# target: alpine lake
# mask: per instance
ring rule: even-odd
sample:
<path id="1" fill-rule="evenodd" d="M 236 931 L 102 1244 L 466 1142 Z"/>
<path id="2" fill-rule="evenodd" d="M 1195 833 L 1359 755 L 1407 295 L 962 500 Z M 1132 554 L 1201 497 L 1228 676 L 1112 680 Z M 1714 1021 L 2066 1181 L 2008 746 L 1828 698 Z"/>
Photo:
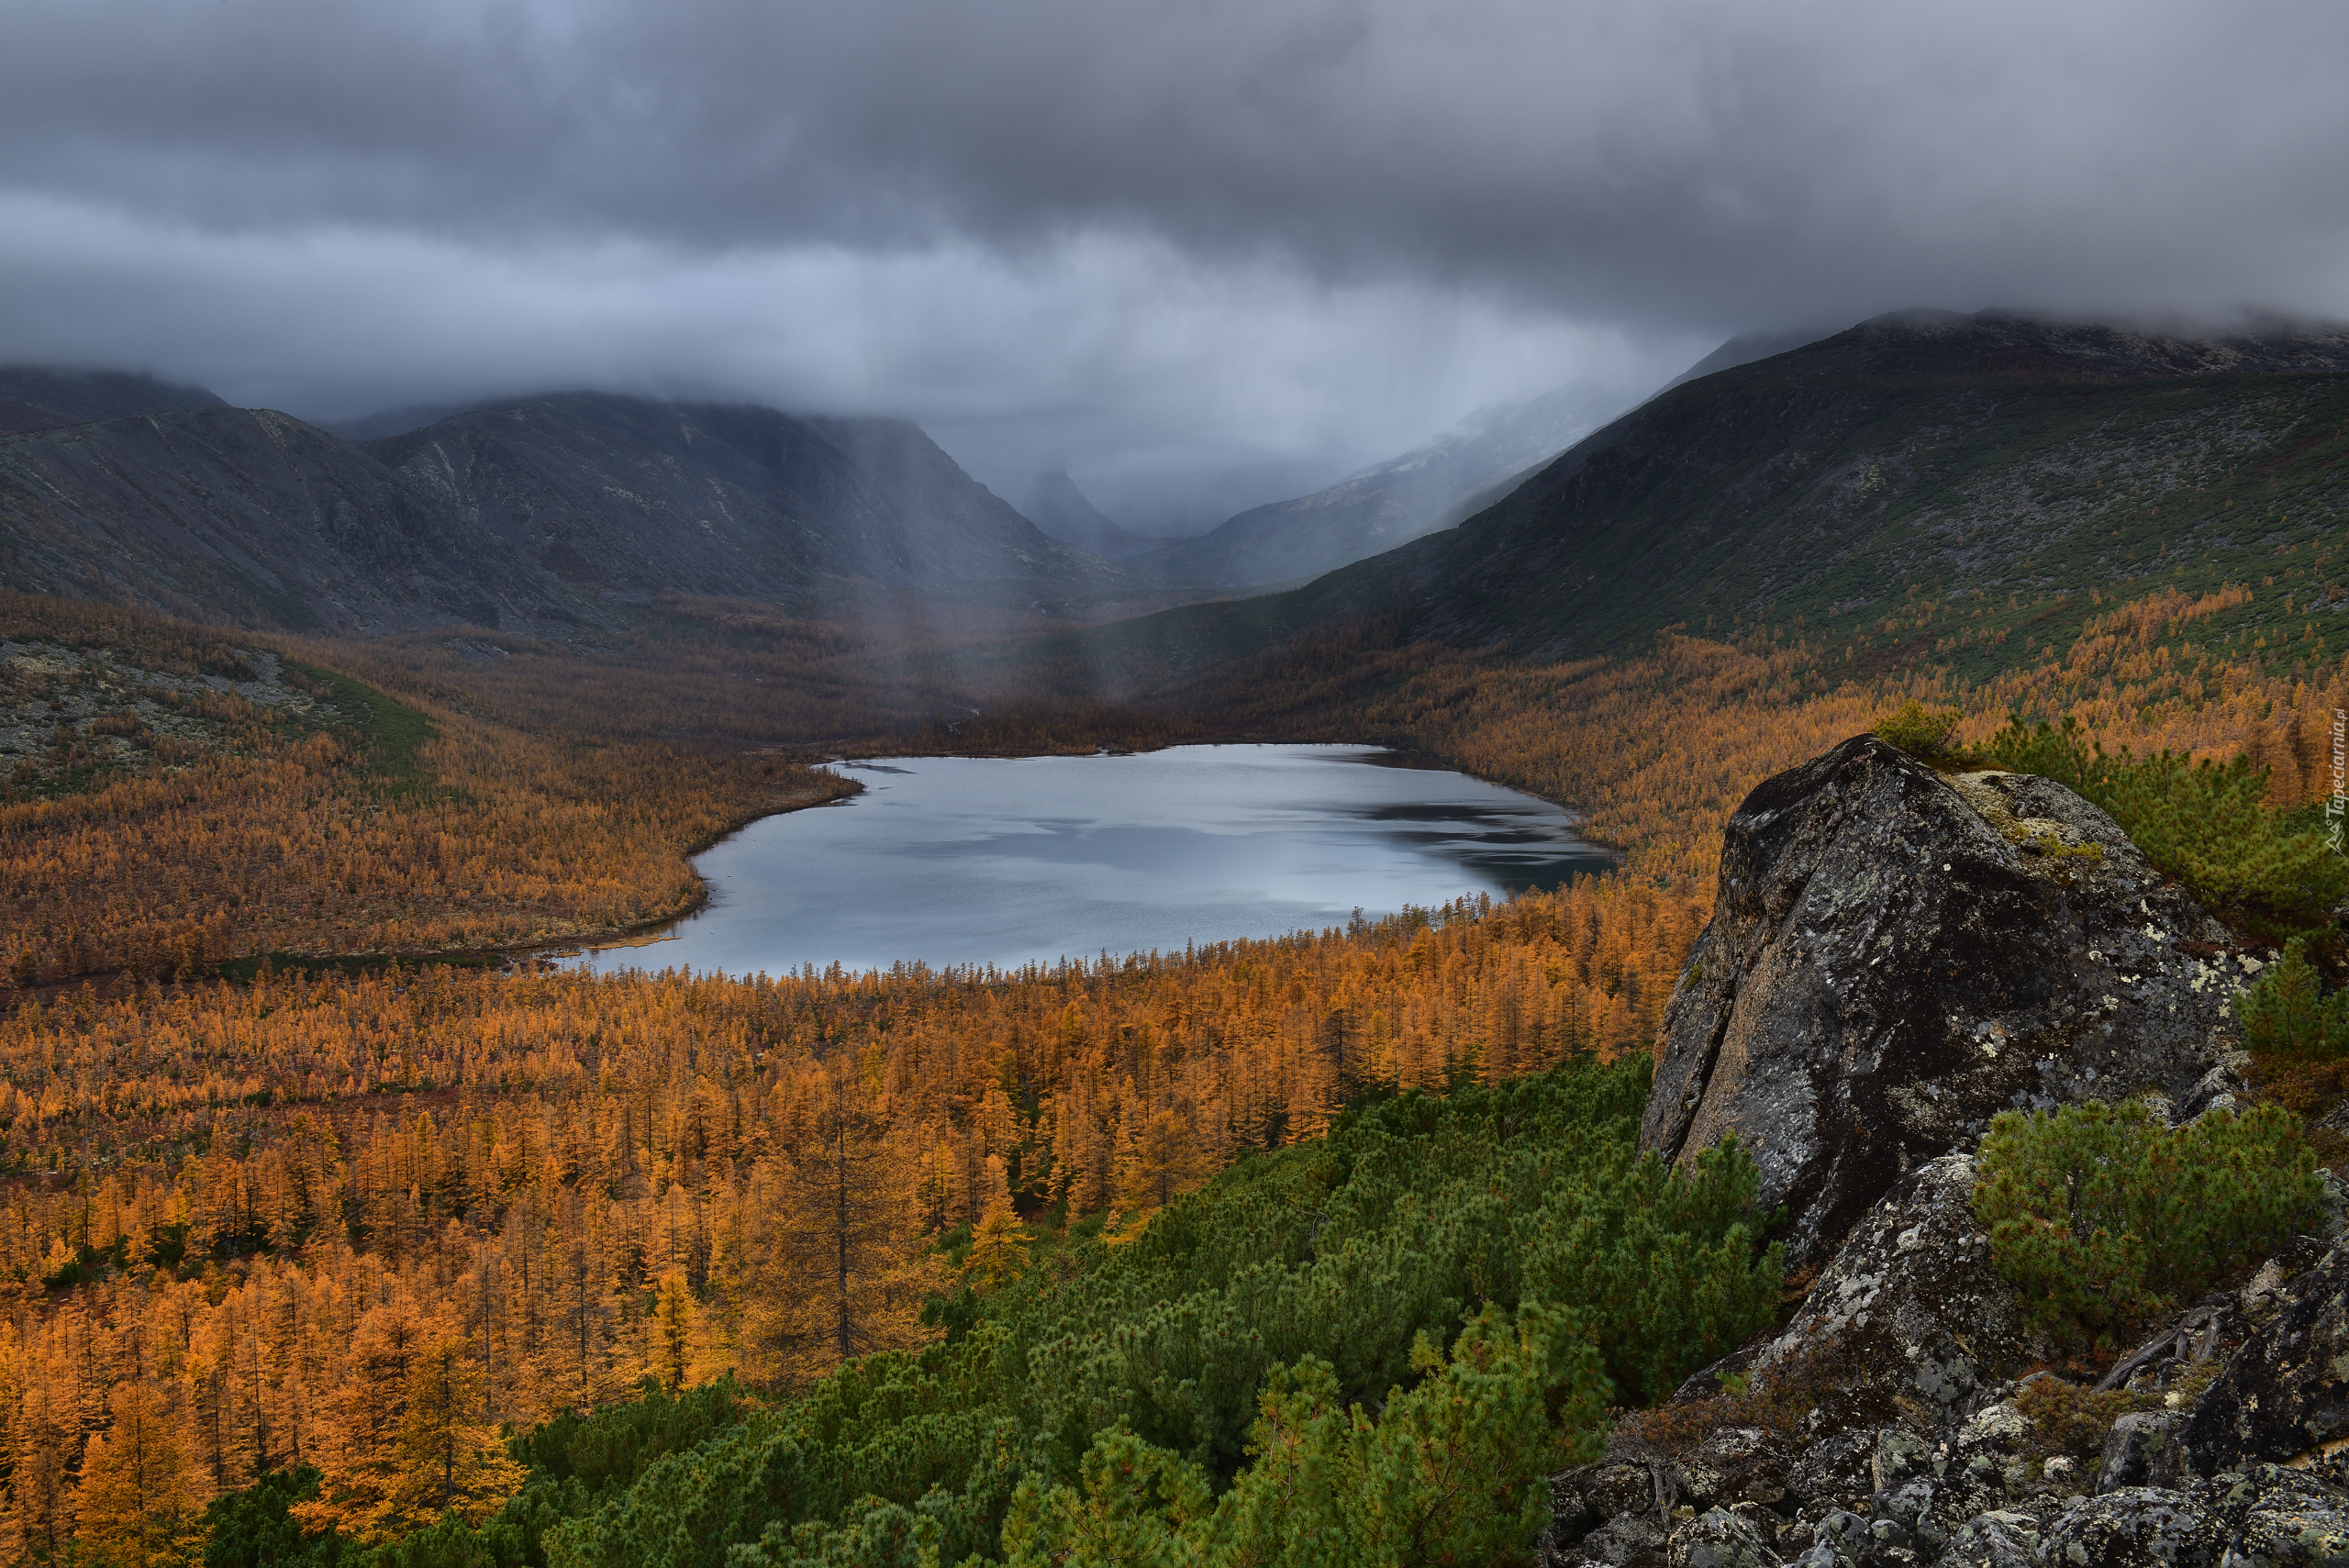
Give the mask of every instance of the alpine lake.
<path id="1" fill-rule="evenodd" d="M 1609 867 L 1615 857 L 1578 836 L 1571 814 L 1540 799 L 1367 745 L 1187 745 L 1148 753 L 1018 758 L 918 757 L 835 763 L 863 793 L 826 806 L 761 818 L 696 859 L 711 895 L 696 913 L 633 940 L 562 957 L 564 965 L 599 971 L 679 969 L 739 976 L 912 967 L 1005 971 L 1314 930 L 1480 895 L 1553 888 L 1578 873 Z"/>

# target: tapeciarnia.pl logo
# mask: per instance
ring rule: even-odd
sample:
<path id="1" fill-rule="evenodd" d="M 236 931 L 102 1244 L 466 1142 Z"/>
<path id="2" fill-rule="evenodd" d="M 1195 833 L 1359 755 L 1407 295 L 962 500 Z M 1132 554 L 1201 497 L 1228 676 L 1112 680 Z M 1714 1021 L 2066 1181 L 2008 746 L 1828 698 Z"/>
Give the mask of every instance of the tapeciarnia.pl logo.
<path id="1" fill-rule="evenodd" d="M 2344 791 L 2349 788 L 2349 710 L 2335 709 L 2331 730 L 2331 752 L 2332 789 L 2326 804 L 2326 844 L 2334 853 L 2341 853 L 2343 849 L 2344 812 L 2349 812 L 2349 801 L 2344 800 Z"/>

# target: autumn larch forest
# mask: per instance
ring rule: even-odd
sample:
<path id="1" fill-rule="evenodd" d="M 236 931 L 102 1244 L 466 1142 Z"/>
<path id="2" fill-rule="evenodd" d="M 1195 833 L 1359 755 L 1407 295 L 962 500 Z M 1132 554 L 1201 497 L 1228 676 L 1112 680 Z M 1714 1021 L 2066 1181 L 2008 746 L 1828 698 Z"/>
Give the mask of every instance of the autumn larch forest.
<path id="1" fill-rule="evenodd" d="M 1254 734 L 1375 736 L 1582 807 L 1624 863 L 1551 894 L 1409 912 L 1286 939 L 1019 972 L 812 973 L 775 980 L 564 973 L 533 962 L 541 944 L 656 921 L 695 896 L 687 856 L 735 824 L 851 787 L 768 740 L 799 719 L 750 710 L 723 740 L 662 740 L 648 713 L 692 676 L 649 655 L 613 663 L 597 696 L 618 735 L 585 730 L 564 672 L 467 688 L 462 667 L 419 639 L 389 650 L 209 628 L 121 608 L 18 596 L 6 602 L 11 679 L 34 693 L 75 682 L 103 699 L 15 774 L 1 817 L 11 1008 L 0 1028 L 0 1418 L 8 1551 L 20 1561 L 191 1562 L 297 1476 L 276 1512 L 303 1551 L 393 1549 L 462 1527 L 487 1558 L 550 1425 L 721 1389 L 728 1421 L 785 1418 L 845 1365 L 946 1343 L 990 1298 L 1081 1272 L 1149 1234 L 1154 1216 L 1250 1157 L 1317 1145 L 1364 1096 L 1456 1094 L 1589 1063 L 1639 1062 L 1708 906 L 1720 822 L 1748 787 L 1909 702 L 1950 706 L 1958 732 L 1979 741 L 2014 712 L 2076 719 L 2108 745 L 2254 759 L 2278 812 L 2322 795 L 2331 712 L 2349 703 L 2349 676 L 2310 621 L 2227 631 L 2276 591 L 2231 584 L 2092 596 L 2066 646 L 1968 684 L 1923 661 L 1862 678 L 1784 628 L 1712 639 L 1666 629 L 1641 654 L 1547 664 L 1343 630 L 1258 662 L 1191 706 L 1112 710 L 1014 692 L 996 733 L 1008 751 L 1051 737 L 1124 744 L 1215 737 L 1217 710 Z M 1965 616 L 1922 594 L 1881 623 L 1884 636 L 1965 636 Z M 229 669 L 279 682 L 282 703 L 210 695 L 200 675 Z M 922 746 L 919 713 L 863 737 L 871 749 Z M 871 711 L 849 696 L 823 722 Z"/>

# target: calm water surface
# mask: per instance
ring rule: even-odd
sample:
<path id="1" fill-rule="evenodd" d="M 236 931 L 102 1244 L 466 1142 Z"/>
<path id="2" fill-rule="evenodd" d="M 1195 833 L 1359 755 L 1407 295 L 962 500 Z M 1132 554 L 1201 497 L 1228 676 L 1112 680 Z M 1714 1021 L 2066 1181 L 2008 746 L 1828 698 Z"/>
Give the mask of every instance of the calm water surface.
<path id="1" fill-rule="evenodd" d="M 696 861 L 713 893 L 709 905 L 649 942 L 591 952 L 571 962 L 595 969 L 685 967 L 702 973 L 784 974 L 809 964 L 885 969 L 899 962 L 999 967 L 1158 950 L 1342 924 L 1357 907 L 1373 917 L 1478 893 L 1556 885 L 1575 873 L 1609 864 L 1608 854 L 1575 836 L 1568 814 L 1536 798 L 1448 772 L 1389 765 L 1393 754 L 1363 746 L 1189 746 L 1141 755 L 1015 759 L 915 758 L 840 765 L 865 789 L 846 801 L 762 819 Z"/>

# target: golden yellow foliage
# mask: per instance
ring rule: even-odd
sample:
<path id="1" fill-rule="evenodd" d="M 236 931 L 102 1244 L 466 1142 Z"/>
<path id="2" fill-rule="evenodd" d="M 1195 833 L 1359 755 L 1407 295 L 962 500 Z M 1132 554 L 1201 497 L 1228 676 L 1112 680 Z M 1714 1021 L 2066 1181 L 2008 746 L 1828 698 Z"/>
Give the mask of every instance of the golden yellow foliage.
<path id="1" fill-rule="evenodd" d="M 81 1531 L 89 1552 L 182 1551 L 131 1529 L 120 1499 L 149 1487 L 175 1517 L 273 1467 L 315 1462 L 329 1478 L 311 1514 L 366 1539 L 385 1539 L 451 1507 L 478 1518 L 515 1482 L 486 1433 L 619 1395 L 644 1376 L 791 1386 L 862 1351 L 918 1342 L 920 1296 L 941 1283 L 930 1240 L 973 1223 L 973 1274 L 997 1283 L 1019 1269 L 1024 1215 L 1117 1211 L 1129 1236 L 1172 1196 L 1247 1151 L 1314 1137 L 1364 1086 L 1445 1087 L 1645 1049 L 1711 901 L 1721 825 L 1754 784 L 1868 728 L 1904 701 L 1961 707 L 1960 741 L 1983 739 L 2012 710 L 2077 717 L 2108 744 L 2259 758 L 2283 806 L 2331 788 L 2327 729 L 2349 677 L 2284 643 L 2195 644 L 2248 590 L 2115 604 L 2063 651 L 1973 688 L 1925 668 L 1847 678 L 1817 649 L 1664 635 L 1642 656 L 1558 665 L 1334 635 L 1256 661 L 1218 720 L 1267 733 L 1394 740 L 1578 808 L 1627 864 L 1550 894 L 1195 952 L 1007 974 L 897 973 L 759 980 L 431 971 L 33 991 L 0 1027 L 0 1444 L 12 1461 L 0 1528 L 17 1556 L 54 1562 Z M 209 755 L 56 799 L 0 805 L 0 952 L 33 984 L 117 967 L 153 978 L 263 951 L 400 953 L 520 945 L 661 917 L 697 892 L 684 854 L 746 817 L 839 786 L 773 759 L 665 744 L 663 726 L 739 737 L 854 708 L 872 644 L 700 650 L 673 663 L 529 650 L 477 669 L 426 639 L 363 650 L 286 643 L 285 650 L 388 689 L 433 727 L 397 770 L 360 732 L 300 732 L 224 707 L 233 740 Z M 964 737 L 926 704 L 947 688 L 913 681 L 881 714 L 899 736 L 1046 749 L 1197 735 L 1201 719 L 1074 706 L 1001 711 Z M 96 630 L 43 608 L 26 626 L 221 659 L 217 635 L 105 611 Z M 821 639 L 744 610 L 729 636 Z M 829 670 L 832 688 L 777 696 L 764 679 Z M 1898 634 L 1943 631 L 1929 604 Z"/>
<path id="2" fill-rule="evenodd" d="M 685 857 L 758 815 L 835 797 L 853 787 L 831 775 L 764 757 L 526 734 L 425 703 L 430 733 L 389 770 L 359 732 L 287 733 L 271 716 L 250 708 L 229 746 L 184 766 L 110 780 L 85 794 L 0 803 L 0 962 L 18 984 L 50 983 L 90 973 L 182 975 L 226 960 L 270 952 L 425 954 L 513 947 L 618 930 L 683 913 L 703 891 Z M 93 606 L 86 625 L 46 601 L 0 601 L 12 633 L 115 639 L 137 654 L 192 658 L 226 659 L 218 633 Z"/>

